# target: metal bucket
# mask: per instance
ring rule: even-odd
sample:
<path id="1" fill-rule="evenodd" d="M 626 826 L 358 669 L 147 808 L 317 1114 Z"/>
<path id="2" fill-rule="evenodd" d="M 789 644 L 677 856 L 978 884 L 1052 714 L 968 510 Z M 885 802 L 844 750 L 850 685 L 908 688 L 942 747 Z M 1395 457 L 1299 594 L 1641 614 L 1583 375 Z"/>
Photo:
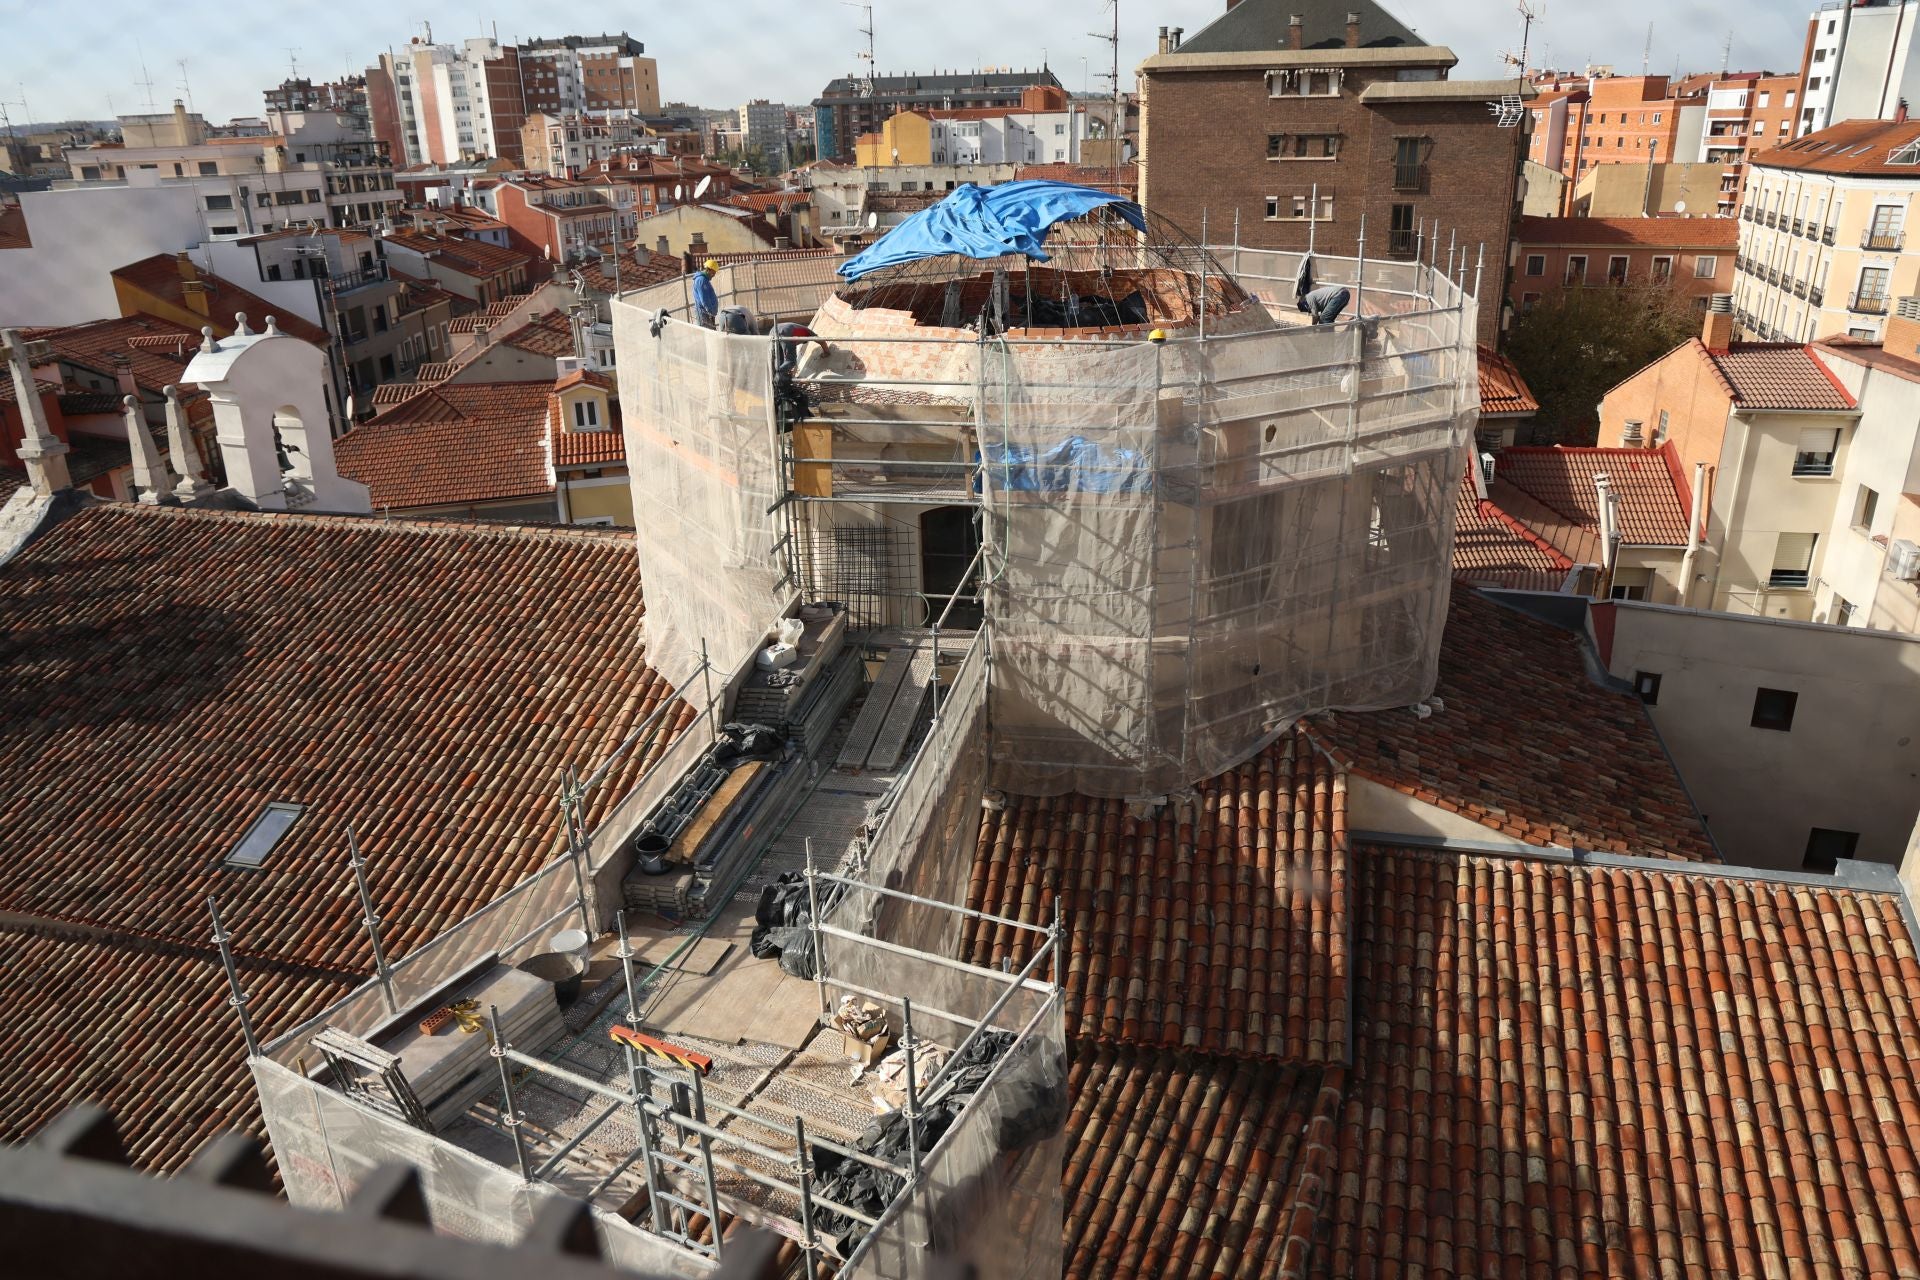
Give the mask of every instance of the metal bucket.
<path id="1" fill-rule="evenodd" d="M 519 969 L 553 985 L 557 1001 L 563 1009 L 579 999 L 586 966 L 585 962 L 573 952 L 547 952 L 534 955 L 518 965 Z"/>

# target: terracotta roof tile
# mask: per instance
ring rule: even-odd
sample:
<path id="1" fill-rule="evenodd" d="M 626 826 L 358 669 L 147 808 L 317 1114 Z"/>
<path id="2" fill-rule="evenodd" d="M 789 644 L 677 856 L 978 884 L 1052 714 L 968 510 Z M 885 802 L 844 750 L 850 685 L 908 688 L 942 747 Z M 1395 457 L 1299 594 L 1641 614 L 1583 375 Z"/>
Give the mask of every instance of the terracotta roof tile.
<path id="1" fill-rule="evenodd" d="M 1480 498 L 1468 473 L 1457 495 L 1452 565 L 1456 577 L 1470 582 L 1526 590 L 1560 590 L 1574 562 L 1492 501 Z"/>
<path id="2" fill-rule="evenodd" d="M 1435 688 L 1445 707 L 1423 720 L 1404 709 L 1314 716 L 1308 731 L 1354 773 L 1530 843 L 1682 859 L 1718 860 L 1706 832 L 1638 698 L 1597 685 L 1588 673 L 1584 638 L 1500 605 L 1471 589 L 1454 590 Z"/>
<path id="3" fill-rule="evenodd" d="M 127 359 L 137 385 L 145 392 L 158 395 L 167 384 L 182 384 L 183 371 L 197 352 L 203 337 L 198 331 L 160 319 L 142 315 L 60 327 L 23 329 L 23 339 L 48 341 L 59 361 L 80 366 L 108 378 L 114 377 L 117 356 Z"/>
<path id="4" fill-rule="evenodd" d="M 1 1141 L 20 1138 L 67 1102 L 101 1094 L 139 1135 L 141 1163 L 171 1168 L 210 1130 L 253 1119 L 252 1092 L 239 1082 L 235 1025 L 207 946 L 206 896 L 217 893 L 264 1029 L 284 1027 L 369 974 L 371 957 L 341 853 L 342 827 L 351 822 L 366 856 L 390 956 L 402 957 L 548 862 L 561 835 L 553 788 L 561 767 L 601 760 L 671 692 L 647 666 L 637 636 L 643 609 L 630 538 L 614 534 L 101 504 L 68 515 L 1 567 L 0 816 L 10 857 L 0 861 L 0 999 Z M 225 870 L 220 863 L 269 800 L 302 802 L 306 810 L 259 870 Z M 592 799 L 591 827 L 631 788 L 648 762 L 623 759 Z M 103 941 L 47 945 L 22 932 L 22 915 L 54 930 L 67 921 Z"/>
<path id="5" fill-rule="evenodd" d="M 1813 347 L 1804 345 L 1739 343 L 1724 351 L 1702 349 L 1729 387 L 1738 405 L 1744 409 L 1831 410 L 1845 411 L 1856 407 L 1856 402 L 1820 360 Z"/>
<path id="6" fill-rule="evenodd" d="M 33 247 L 24 210 L 17 204 L 0 205 L 0 250 Z"/>
<path id="7" fill-rule="evenodd" d="M 1762 150 L 1751 156 L 1751 164 L 1769 168 L 1833 174 L 1875 174 L 1912 181 L 1920 178 L 1920 170 L 1911 163 L 1889 164 L 1889 156 L 1920 141 L 1920 120 L 1855 119 L 1843 121 L 1770 150 Z"/>
<path id="8" fill-rule="evenodd" d="M 192 296 L 205 299 L 208 321 L 222 337 L 232 332 L 235 313 L 244 313 L 255 330 L 263 329 L 268 315 L 275 316 L 276 327 L 283 333 L 325 348 L 329 340 L 323 328 L 266 300 L 236 284 L 200 269 L 196 263 L 192 268 L 198 284 Z M 176 255 L 162 252 L 114 270 L 111 277 L 182 309 L 193 310 Z"/>
<path id="9" fill-rule="evenodd" d="M 571 356 L 574 352 L 573 338 L 569 318 L 557 309 L 542 314 L 498 339 L 500 343 L 522 349 L 534 354 L 552 357 Z"/>
<path id="10" fill-rule="evenodd" d="M 1342 1069 L 1273 1065 L 1162 1051 L 1079 1046 L 1069 1072 L 1068 1150 L 1063 1169 L 1066 1280 L 1116 1276 L 1183 1278 L 1254 1276 L 1291 1280 L 1302 1275 L 1325 1200 L 1344 1076 Z"/>
<path id="11" fill-rule="evenodd" d="M 1480 410 L 1482 417 L 1512 414 L 1536 414 L 1540 406 L 1520 372 L 1509 358 L 1483 345 L 1478 352 L 1478 371 L 1480 395 Z"/>
<path id="12" fill-rule="evenodd" d="M 552 493 L 553 485 L 544 443 L 552 386 L 545 382 L 441 384 L 385 410 L 371 422 L 358 426 L 335 442 L 335 458 L 341 474 L 368 485 L 375 508 L 408 508 L 485 502 Z"/>
<path id="13" fill-rule="evenodd" d="M 419 230 L 396 230 L 385 237 L 388 243 L 434 259 L 439 265 L 476 279 L 490 279 L 518 268 L 531 269 L 536 261 L 532 256 L 519 250 L 498 246 L 483 240 Z"/>
<path id="14" fill-rule="evenodd" d="M 1648 870 L 1383 848 L 1355 852 L 1356 1037 L 1352 1081 L 1339 1130 L 1327 1235 L 1313 1262 L 1317 1276 L 1548 1276 L 1578 1280 L 1625 1276 L 1901 1276 L 1920 1273 L 1920 1017 L 1920 965 L 1896 894 Z"/>
<path id="15" fill-rule="evenodd" d="M 1523 246 L 1631 246 L 1732 251 L 1738 244 L 1739 220 L 1731 217 L 1675 217 L 1607 218 L 1522 216 L 1518 221 L 1515 237 Z"/>
<path id="16" fill-rule="evenodd" d="M 1594 480 L 1604 474 L 1618 497 L 1623 539 L 1628 544 L 1644 546 L 1679 546 L 1687 544 L 1690 491 L 1681 479 L 1678 454 L 1670 440 L 1658 449 L 1622 448 L 1519 447 L 1502 450 L 1496 461 L 1496 480 L 1513 485 L 1556 513 L 1597 536 L 1600 523 L 1599 500 Z M 1591 563 L 1592 556 L 1577 557 Z"/>
<path id="17" fill-rule="evenodd" d="M 678 255 L 649 252 L 622 252 L 617 282 L 610 264 L 604 265 L 592 258 L 577 268 L 591 290 L 602 293 L 614 293 L 617 285 L 621 289 L 631 289 L 655 284 L 679 277 L 684 273 L 684 263 Z"/>
<path id="18" fill-rule="evenodd" d="M 1051 923 L 1056 898 L 1068 933 L 1066 1029 L 1072 1038 L 1167 1049 L 1203 1049 L 1219 1055 L 1324 1062 L 1344 1055 L 1347 1021 L 1344 990 L 1345 936 L 1337 926 L 1345 895 L 1345 788 L 1328 761 L 1298 733 L 1288 733 L 1247 764 L 1197 788 L 1197 804 L 1186 815 L 1170 804 L 1149 822 L 1128 817 L 1124 803 L 1077 796 L 1015 800 L 983 826 L 968 892 L 969 906 L 993 915 Z M 972 920 L 961 954 L 979 965 L 1024 964 L 1040 941 L 1034 934 Z"/>

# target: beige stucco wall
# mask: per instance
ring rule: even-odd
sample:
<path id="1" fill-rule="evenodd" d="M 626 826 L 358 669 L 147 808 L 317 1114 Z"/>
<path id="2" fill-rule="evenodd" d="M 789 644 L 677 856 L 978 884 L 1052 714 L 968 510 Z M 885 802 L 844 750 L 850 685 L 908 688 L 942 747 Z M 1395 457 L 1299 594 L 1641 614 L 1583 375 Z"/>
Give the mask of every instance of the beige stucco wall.
<path id="1" fill-rule="evenodd" d="M 1632 682 L 1639 672 L 1658 673 L 1662 684 L 1650 713 L 1723 854 L 1732 863 L 1798 871 L 1811 827 L 1860 832 L 1857 857 L 1896 864 L 1906 849 L 1920 805 L 1920 640 L 1882 633 L 1632 604 L 1616 605 L 1609 665 L 1612 675 Z M 1790 732 L 1751 727 L 1756 690 L 1787 689 L 1799 694 Z"/>
<path id="2" fill-rule="evenodd" d="M 610 517 L 615 525 L 632 528 L 634 520 L 630 485 L 625 466 L 604 468 L 599 477 L 592 479 L 575 479 L 564 472 L 561 477 L 562 498 L 571 523 L 595 522 Z"/>
<path id="3" fill-rule="evenodd" d="M 1816 590 L 1768 588 L 1780 533 L 1804 533 L 1817 535 L 1811 571 L 1812 581 L 1820 580 L 1822 560 L 1828 551 L 1835 508 L 1845 487 L 1843 480 L 1856 417 L 1838 414 L 1758 414 L 1732 416 L 1715 480 L 1709 537 L 1720 553 L 1711 598 L 1711 608 L 1766 617 L 1811 620 Z M 1839 429 L 1840 441 L 1832 476 L 1794 476 L 1792 467 L 1803 429 Z"/>

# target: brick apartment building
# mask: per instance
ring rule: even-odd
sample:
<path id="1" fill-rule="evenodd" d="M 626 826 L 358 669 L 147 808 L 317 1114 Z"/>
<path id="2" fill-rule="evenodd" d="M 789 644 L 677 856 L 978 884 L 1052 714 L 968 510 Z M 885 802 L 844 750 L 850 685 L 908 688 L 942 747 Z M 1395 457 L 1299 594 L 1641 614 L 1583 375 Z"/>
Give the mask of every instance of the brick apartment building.
<path id="1" fill-rule="evenodd" d="M 1740 223 L 1730 218 L 1569 218 L 1521 217 L 1516 228 L 1509 300 L 1522 311 L 1567 288 L 1666 283 L 1692 299 L 1696 310 L 1705 311 L 1712 296 L 1732 294 Z"/>
<path id="2" fill-rule="evenodd" d="M 867 85 L 858 77 L 841 77 L 831 81 L 812 104 L 819 160 L 853 160 L 857 137 L 876 131 L 895 113 L 907 110 L 947 110 L 977 108 L 1018 108 L 1027 89 L 1038 86 L 1062 89 L 1061 83 L 1050 69 L 1007 70 L 875 76 Z"/>
<path id="3" fill-rule="evenodd" d="M 1143 64 L 1142 202 L 1191 233 L 1227 241 L 1237 227 L 1242 245 L 1298 251 L 1312 242 L 1331 253 L 1353 254 L 1365 219 L 1369 257 L 1411 259 L 1423 223 L 1464 244 L 1470 258 L 1485 246 L 1486 296 L 1497 297 L 1516 207 L 1525 130 L 1496 125 L 1488 104 L 1516 91 L 1514 81 L 1448 81 L 1457 59 L 1451 50 L 1427 43 L 1372 0 L 1241 0 L 1204 29 L 1167 47 Z M 1483 341 L 1499 333 L 1501 307 L 1485 306 L 1480 317 Z"/>

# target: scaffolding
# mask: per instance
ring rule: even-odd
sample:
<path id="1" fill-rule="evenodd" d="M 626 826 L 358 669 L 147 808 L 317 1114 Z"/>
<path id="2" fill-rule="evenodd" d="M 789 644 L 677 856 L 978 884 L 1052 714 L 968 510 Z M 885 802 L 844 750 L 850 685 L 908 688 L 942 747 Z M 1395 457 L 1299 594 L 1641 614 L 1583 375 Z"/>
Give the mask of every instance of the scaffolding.
<path id="1" fill-rule="evenodd" d="M 1477 421 L 1476 309 L 1465 254 L 1422 230 L 1412 261 L 1382 261 L 1215 246 L 1122 244 L 1107 232 L 1057 246 L 1049 263 L 948 261 L 839 288 L 813 281 L 782 304 L 820 296 L 812 326 L 831 346 L 807 351 L 793 375 L 807 410 L 786 416 L 768 405 L 774 339 L 700 331 L 671 318 L 671 285 L 625 295 L 615 307 L 619 365 L 642 409 L 627 416 L 639 507 L 668 511 L 639 548 L 652 609 L 727 597 L 708 625 L 741 655 L 758 646 L 789 600 L 859 599 L 867 625 L 922 625 L 930 611 L 915 579 L 913 513 L 944 505 L 978 508 L 987 556 L 977 589 L 993 639 L 991 786 L 1024 793 L 1162 797 L 1237 764 L 1305 714 L 1409 705 L 1431 693 L 1451 578 L 1452 500 Z M 1101 312 L 1145 297 L 1167 340 L 1150 342 L 1133 312 L 1074 327 L 1035 325 L 1042 286 L 1056 311 L 1079 300 Z M 1349 315 L 1328 327 L 1301 324 L 1291 301 L 1302 276 L 1350 290 Z M 651 380 L 663 370 L 706 389 L 707 403 L 678 397 L 670 433 L 646 424 Z M 679 480 L 692 436 L 722 459 L 718 501 Z M 686 552 L 716 537 L 733 558 L 699 561 Z M 710 581 L 709 563 L 729 564 L 723 584 Z"/>

